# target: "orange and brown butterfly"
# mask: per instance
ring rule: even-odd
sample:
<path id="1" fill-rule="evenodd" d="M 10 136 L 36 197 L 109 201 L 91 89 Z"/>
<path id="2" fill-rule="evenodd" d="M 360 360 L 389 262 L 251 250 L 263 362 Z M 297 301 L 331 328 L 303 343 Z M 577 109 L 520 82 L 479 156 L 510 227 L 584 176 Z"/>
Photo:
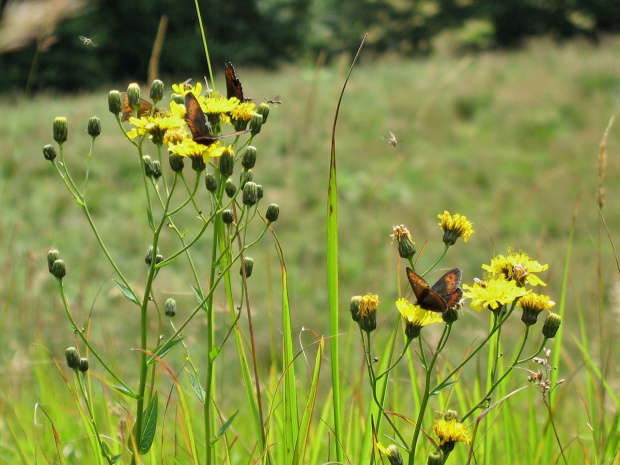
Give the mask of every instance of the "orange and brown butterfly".
<path id="1" fill-rule="evenodd" d="M 240 80 L 236 76 L 235 70 L 231 62 L 227 62 L 229 63 L 225 63 L 225 75 L 227 94 L 228 99 L 235 97 L 241 102 L 248 102 L 253 99 L 248 98 L 244 98 L 242 86 Z"/>
<path id="2" fill-rule="evenodd" d="M 241 131 L 221 136 L 214 135 L 212 131 L 211 126 L 207 120 L 206 116 L 197 99 L 192 92 L 188 92 L 185 96 L 185 105 L 186 111 L 184 118 L 187 123 L 192 134 L 192 138 L 196 143 L 207 146 L 211 145 L 219 139 L 227 137 L 236 136 L 249 132 L 249 130 Z"/>
<path id="3" fill-rule="evenodd" d="M 136 115 L 129 103 L 129 100 L 126 92 L 121 92 L 121 99 L 123 107 L 121 114 L 121 121 L 124 122 L 129 120 L 129 118 Z M 149 102 L 143 99 L 141 99 L 139 108 L 137 113 L 137 117 L 139 118 L 150 115 L 153 108 L 153 105 Z M 160 109 L 155 108 L 152 115 L 156 115 L 160 113 Z"/>
<path id="4" fill-rule="evenodd" d="M 462 274 L 460 268 L 454 268 L 443 275 L 436 283 L 429 287 L 428 283 L 419 275 L 407 266 L 406 270 L 409 282 L 417 299 L 417 305 L 426 310 L 442 313 L 452 307 L 456 306 L 461 300 L 463 293 L 460 287 Z"/>

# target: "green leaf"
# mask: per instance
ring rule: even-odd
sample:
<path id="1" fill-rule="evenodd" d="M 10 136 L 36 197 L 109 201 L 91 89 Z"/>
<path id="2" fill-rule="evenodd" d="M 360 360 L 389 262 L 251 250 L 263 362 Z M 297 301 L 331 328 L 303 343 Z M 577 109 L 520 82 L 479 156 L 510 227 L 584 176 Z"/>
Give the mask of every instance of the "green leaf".
<path id="1" fill-rule="evenodd" d="M 429 394 L 432 395 L 436 395 L 440 393 L 441 391 L 454 385 L 457 382 L 449 382 L 440 385 L 434 390 Z"/>
<path id="2" fill-rule="evenodd" d="M 182 342 L 183 338 L 174 339 L 159 347 L 155 349 L 153 353 L 157 358 L 162 359 L 173 347 Z M 147 360 L 147 365 L 152 365 L 158 360 L 150 355 Z"/>
<path id="3" fill-rule="evenodd" d="M 188 371 L 189 378 L 191 387 L 194 391 L 202 403 L 204 403 L 205 402 L 206 394 L 205 390 L 201 387 L 200 382 L 197 378 L 195 373 L 191 372 Z"/>
<path id="4" fill-rule="evenodd" d="M 148 210 L 147 208 L 147 217 L 149 226 L 153 231 L 155 228 L 154 222 L 153 218 L 152 213 L 149 208 Z"/>
<path id="5" fill-rule="evenodd" d="M 222 350 L 220 347 L 213 347 L 211 351 L 209 353 L 210 360 L 212 361 L 214 360 L 221 354 Z"/>
<path id="6" fill-rule="evenodd" d="M 194 293 L 197 303 L 201 304 L 204 300 L 204 297 L 201 291 L 197 288 L 192 285 L 191 286 L 191 287 Z"/>
<path id="7" fill-rule="evenodd" d="M 150 450 L 155 436 L 158 410 L 158 396 L 156 392 L 155 394 L 149 403 L 144 413 L 141 440 L 139 446 L 139 452 L 142 456 Z"/>
<path id="8" fill-rule="evenodd" d="M 121 393 L 137 400 L 140 396 L 132 391 L 128 388 L 124 386 L 120 385 L 113 385 L 112 387 Z"/>
<path id="9" fill-rule="evenodd" d="M 235 418 L 239 412 L 240 411 L 236 411 L 222 426 L 218 431 L 216 435 L 216 438 L 223 436 L 230 427 Z"/>
<path id="10" fill-rule="evenodd" d="M 129 301 L 139 306 L 140 306 L 140 302 L 131 290 L 123 284 L 115 280 L 113 281 Z"/>

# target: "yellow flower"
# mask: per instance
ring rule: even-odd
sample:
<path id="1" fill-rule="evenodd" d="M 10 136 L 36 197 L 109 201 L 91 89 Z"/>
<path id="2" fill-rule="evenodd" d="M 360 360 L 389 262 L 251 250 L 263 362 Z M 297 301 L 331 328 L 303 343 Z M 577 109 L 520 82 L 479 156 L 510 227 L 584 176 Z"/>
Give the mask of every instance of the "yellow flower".
<path id="1" fill-rule="evenodd" d="M 444 232 L 443 241 L 447 246 L 454 245 L 459 237 L 462 237 L 464 242 L 467 242 L 469 238 L 474 232 L 472 228 L 472 224 L 466 217 L 459 214 L 452 215 L 448 212 L 444 210 L 443 214 L 437 215 L 440 220 L 439 225 Z"/>
<path id="2" fill-rule="evenodd" d="M 355 296 L 351 298 L 350 307 L 352 318 L 357 323 L 361 329 L 369 333 L 376 328 L 376 314 L 379 303 L 379 299 L 377 295 L 371 294 L 367 294 L 364 296 Z"/>
<path id="3" fill-rule="evenodd" d="M 186 138 L 180 143 L 171 146 L 167 149 L 171 152 L 184 157 L 195 158 L 202 157 L 206 163 L 211 158 L 221 156 L 224 151 L 228 147 L 222 147 L 218 141 L 208 146 L 196 143 L 191 139 Z M 233 150 L 229 146 L 228 149 Z"/>
<path id="4" fill-rule="evenodd" d="M 556 303 L 550 300 L 549 296 L 533 293 L 529 293 L 521 298 L 517 304 L 523 309 L 522 320 L 528 326 L 536 323 L 539 314 L 544 310 L 548 310 L 554 306 Z"/>
<path id="5" fill-rule="evenodd" d="M 198 97 L 201 107 L 206 115 L 217 115 L 228 114 L 234 110 L 239 104 L 239 100 L 235 98 L 228 99 L 224 97 L 220 97 L 216 91 L 212 96 L 207 98 L 203 97 Z"/>
<path id="6" fill-rule="evenodd" d="M 536 261 L 530 259 L 528 255 L 524 253 L 516 253 L 510 250 L 507 256 L 499 255 L 492 260 L 490 265 L 482 265 L 482 268 L 493 273 L 500 273 L 504 275 L 505 279 L 514 280 L 519 286 L 523 286 L 526 282 L 533 287 L 538 285 L 547 286 L 538 276 L 532 273 L 539 273 L 548 269 L 548 264 L 542 265 Z"/>
<path id="7" fill-rule="evenodd" d="M 396 305 L 403 318 L 405 319 L 405 333 L 409 339 L 413 339 L 418 336 L 422 328 L 431 324 L 443 322 L 441 314 L 423 309 L 419 305 L 413 304 L 404 298 L 401 298 L 396 301 Z"/>
<path id="8" fill-rule="evenodd" d="M 435 420 L 433 427 L 433 431 L 439 440 L 439 444 L 442 449 L 452 450 L 455 443 L 460 442 L 465 444 L 469 444 L 470 440 L 467 429 L 463 423 L 459 422 L 454 418 L 446 420 L 442 418 L 443 419 Z"/>
<path id="9" fill-rule="evenodd" d="M 361 318 L 367 317 L 377 311 L 379 303 L 379 299 L 377 295 L 371 294 L 367 294 L 362 297 L 360 304 L 359 311 Z"/>
<path id="10" fill-rule="evenodd" d="M 200 95 L 202 88 L 202 84 L 199 80 L 194 87 L 190 85 L 182 83 L 178 84 L 172 84 L 173 94 L 179 94 L 185 96 L 188 92 L 192 92 L 196 96 Z"/>
<path id="11" fill-rule="evenodd" d="M 185 121 L 173 113 L 167 114 L 160 113 L 152 116 L 145 116 L 138 118 L 130 117 L 129 122 L 136 127 L 129 131 L 127 135 L 131 138 L 134 138 L 138 136 L 147 135 L 152 139 L 153 143 L 160 145 L 163 143 L 166 132 L 170 130 L 174 131 L 184 127 Z"/>
<path id="12" fill-rule="evenodd" d="M 514 281 L 508 281 L 500 277 L 501 278 L 488 278 L 483 281 L 476 281 L 472 287 L 465 284 L 461 285 L 464 291 L 463 297 L 472 300 L 471 307 L 479 312 L 488 309 L 494 311 L 512 302 L 528 293 L 524 288 L 518 287 Z"/>

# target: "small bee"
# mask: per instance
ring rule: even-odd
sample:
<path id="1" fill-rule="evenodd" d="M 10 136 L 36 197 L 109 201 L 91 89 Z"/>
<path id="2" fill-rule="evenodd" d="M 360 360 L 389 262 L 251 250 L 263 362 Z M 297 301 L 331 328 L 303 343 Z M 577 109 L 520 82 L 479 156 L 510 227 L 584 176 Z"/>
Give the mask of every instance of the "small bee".
<path id="1" fill-rule="evenodd" d="M 98 44 L 94 43 L 92 39 L 80 35 L 79 38 L 82 43 L 87 46 L 89 46 L 96 47 L 97 45 Z"/>
<path id="2" fill-rule="evenodd" d="M 281 100 L 269 99 L 265 98 L 265 99 L 267 103 L 272 104 L 276 107 L 281 104 L 282 104 L 282 102 Z"/>
<path id="3" fill-rule="evenodd" d="M 189 78 L 187 79 L 180 84 L 183 85 L 186 90 L 190 90 L 192 87 L 191 83 L 192 79 L 193 78 Z"/>

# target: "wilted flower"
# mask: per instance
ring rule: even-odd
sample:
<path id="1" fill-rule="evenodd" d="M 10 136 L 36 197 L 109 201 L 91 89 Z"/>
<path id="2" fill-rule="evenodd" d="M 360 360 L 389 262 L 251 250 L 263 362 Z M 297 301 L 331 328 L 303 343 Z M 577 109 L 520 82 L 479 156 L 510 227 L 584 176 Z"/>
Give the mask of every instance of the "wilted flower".
<path id="1" fill-rule="evenodd" d="M 393 233 L 390 237 L 398 242 L 398 248 L 400 257 L 407 259 L 411 259 L 415 255 L 416 251 L 415 246 L 409 231 L 408 230 L 405 225 L 398 225 L 393 227 Z"/>

